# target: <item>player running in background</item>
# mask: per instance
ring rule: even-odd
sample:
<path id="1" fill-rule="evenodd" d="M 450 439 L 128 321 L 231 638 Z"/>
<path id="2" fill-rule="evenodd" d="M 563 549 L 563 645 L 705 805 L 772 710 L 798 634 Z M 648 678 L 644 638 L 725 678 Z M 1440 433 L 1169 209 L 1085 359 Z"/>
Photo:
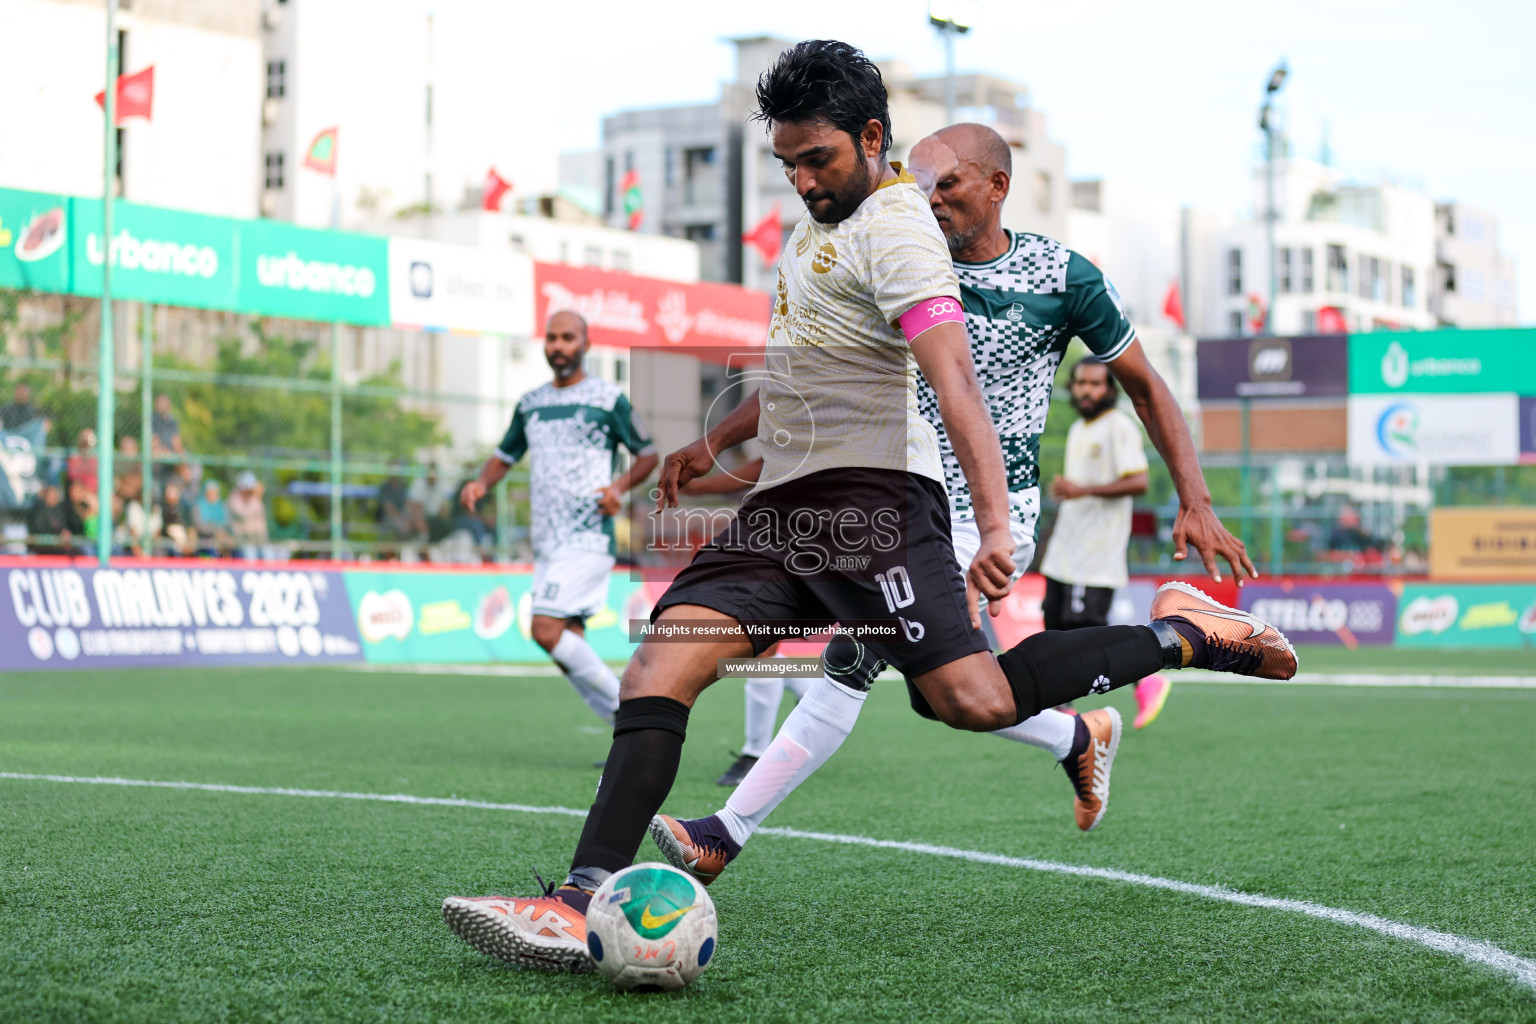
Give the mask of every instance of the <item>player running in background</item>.
<path id="1" fill-rule="evenodd" d="M 908 676 L 924 711 L 955 728 L 986 732 L 1014 725 L 1066 700 L 1132 683 L 1161 668 L 1200 667 L 1287 678 L 1295 672 L 1295 655 L 1277 630 L 1186 588 L 1159 597 L 1152 624 L 1037 634 L 997 657 L 979 627 L 977 592 L 995 602 L 1007 596 L 1015 570 L 1002 449 L 973 369 L 954 267 L 925 195 L 912 176 L 887 160 L 891 118 L 880 72 L 861 52 L 844 43 L 813 39 L 786 50 L 757 83 L 758 119 L 767 120 L 774 152 L 807 208 L 782 257 L 760 388 L 700 440 L 667 457 L 659 504 L 675 505 L 678 486 L 709 471 L 717 454 L 756 436 L 766 459 L 760 481 L 733 521 L 680 572 L 653 610 L 651 628 L 626 669 L 607 765 L 563 885 L 532 898 L 450 897 L 442 904 L 445 923 L 476 949 L 512 962 L 551 970 L 590 971 L 585 914 L 593 893 L 614 872 L 632 863 L 652 819 L 674 783 L 692 704 L 718 677 L 719 660 L 757 655 L 793 625 L 869 624 L 867 650 Z M 917 410 L 916 367 L 932 386 L 955 459 L 968 485 L 980 543 L 965 578 L 956 570 L 937 434 Z M 1217 553 L 1245 566 L 1241 545 L 1221 528 L 1206 501 L 1181 520 L 1189 540 L 1213 566 Z M 845 687 L 838 704 L 814 709 L 849 727 L 863 695 Z"/>
<path id="2" fill-rule="evenodd" d="M 1071 402 L 1080 417 L 1067 434 L 1063 475 L 1051 480 L 1050 493 L 1059 503 L 1057 519 L 1040 569 L 1046 580 L 1043 608 L 1045 629 L 1058 630 L 1107 625 L 1114 591 L 1128 585 L 1127 549 L 1130 533 L 1133 498 L 1148 490 L 1148 465 L 1136 423 L 1117 407 L 1119 384 L 1101 359 L 1090 354 L 1073 366 L 1069 383 Z M 1138 683 L 1134 691 L 1139 711 L 1133 725 L 1140 730 L 1159 715 L 1173 684 L 1167 677 L 1156 673 Z"/>
<path id="3" fill-rule="evenodd" d="M 971 351 L 1001 443 L 1008 475 L 1010 523 L 1017 546 L 1014 557 L 1021 570 L 1032 557 L 1039 504 L 1038 445 L 1047 417 L 1055 371 L 1070 340 L 1077 335 L 1120 379 L 1174 477 L 1182 503 L 1174 531 L 1175 558 L 1183 560 L 1190 545 L 1202 553 L 1207 571 L 1220 578 L 1208 545 L 1219 544 L 1239 577 L 1255 575 L 1241 545 L 1216 519 L 1188 429 L 1173 396 L 1147 359 L 1111 285 L 1090 261 L 1050 238 L 1003 229 L 1000 216 L 1010 185 L 1011 154 L 1003 138 L 986 126 L 968 124 L 949 127 L 917 143 L 911 154 L 914 174 L 931 182 L 930 203 L 953 257 L 964 302 Z M 788 717 L 769 749 L 718 814 L 684 821 L 658 814 L 651 824 L 651 835 L 669 861 L 708 884 L 740 852 L 741 846 L 785 797 L 828 759 L 847 737 L 872 681 L 884 665 L 868 648 L 839 635 L 825 653 L 828 676 L 818 680 Z M 1102 819 L 1119 732 L 1119 715 L 1106 708 L 1075 717 L 1052 708 L 997 734 L 1045 748 L 1063 764 L 1075 789 L 1074 813 L 1079 827 L 1089 831 Z M 948 487 L 955 555 L 964 564 L 977 541 L 977 517 L 971 490 L 950 446 L 932 389 L 920 380 L 918 391 L 925 414 L 938 431 Z M 1158 595 L 1153 618 L 1191 595 L 1172 584 Z M 1086 634 L 1047 632 L 1032 638 L 1069 638 Z M 1211 604 L 1218 615 L 1246 616 Z"/>
<path id="4" fill-rule="evenodd" d="M 583 364 L 589 345 L 586 321 L 576 313 L 567 311 L 552 314 L 546 323 L 544 353 L 555 379 L 520 398 L 505 437 L 475 479 L 464 485 L 459 500 L 470 512 L 526 453 L 530 455 L 530 503 L 534 560 L 531 633 L 536 643 L 548 653 L 593 712 L 610 722 L 619 703 L 619 680 L 584 638 L 584 620 L 604 607 L 615 561 L 612 517 L 620 511 L 624 493 L 646 480 L 658 462 L 654 446 L 618 385 L 588 375 Z M 620 444 L 636 456 L 629 470 L 614 476 Z"/>

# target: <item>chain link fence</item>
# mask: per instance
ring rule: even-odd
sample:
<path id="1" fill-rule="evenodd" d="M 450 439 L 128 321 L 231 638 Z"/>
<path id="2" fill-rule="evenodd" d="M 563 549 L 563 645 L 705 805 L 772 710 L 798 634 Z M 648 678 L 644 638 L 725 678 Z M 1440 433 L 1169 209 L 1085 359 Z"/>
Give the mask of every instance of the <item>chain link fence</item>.
<path id="1" fill-rule="evenodd" d="M 443 335 L 263 318 L 127 302 L 115 303 L 117 363 L 112 437 L 97 437 L 99 300 L 0 289 L 0 549 L 8 553 L 94 552 L 103 501 L 111 500 L 114 550 L 122 554 L 280 559 L 314 557 L 448 562 L 527 561 L 527 474 L 515 471 L 472 512 L 458 506 L 457 493 L 489 453 L 471 440 L 451 435 L 449 424 L 475 422 L 482 412 L 504 423 L 510 415 L 510 399 L 424 391 L 410 382 L 433 379 L 436 363 L 463 339 Z M 97 485 L 97 463 L 104 444 L 114 446 L 111 493 Z"/>
<path id="2" fill-rule="evenodd" d="M 111 438 L 97 438 L 99 300 L 81 297 L 0 290 L 0 551 L 7 553 L 94 552 L 102 500 L 96 478 L 100 447 L 114 446 L 111 493 L 114 551 L 136 555 L 429 561 L 443 563 L 528 562 L 527 472 L 517 469 L 472 513 L 458 506 L 457 493 L 488 455 L 487 431 L 507 422 L 517 395 L 457 394 L 432 388 L 446 363 L 463 359 L 476 338 L 279 319 L 127 302 L 116 303 L 115 419 Z M 1207 455 L 1203 459 L 1217 510 L 1265 573 L 1416 575 L 1426 570 L 1429 510 L 1434 506 L 1536 505 L 1536 466 L 1358 468 L 1336 453 L 1311 456 Z M 1149 493 L 1138 501 L 1130 552 L 1133 573 L 1176 572 L 1170 541 L 1177 503 L 1167 472 L 1154 458 Z M 1064 403 L 1050 416 L 1041 449 L 1043 485 L 1061 470 L 1065 434 L 1074 417 Z M 621 557 L 653 527 L 641 511 L 616 524 Z M 1047 496 L 1040 534 L 1043 548 L 1056 508 Z"/>

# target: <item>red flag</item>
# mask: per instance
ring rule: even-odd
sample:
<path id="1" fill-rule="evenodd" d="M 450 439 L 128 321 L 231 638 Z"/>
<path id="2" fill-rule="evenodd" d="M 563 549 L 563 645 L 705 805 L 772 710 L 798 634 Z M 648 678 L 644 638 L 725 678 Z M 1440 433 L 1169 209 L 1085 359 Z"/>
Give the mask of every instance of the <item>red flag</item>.
<path id="1" fill-rule="evenodd" d="M 489 211 L 496 211 L 500 209 L 500 203 L 503 196 L 512 189 L 512 184 L 501 177 L 492 166 L 489 170 L 483 186 L 482 208 Z"/>
<path id="2" fill-rule="evenodd" d="M 304 157 L 303 166 L 334 177 L 336 173 L 338 138 L 339 131 L 337 127 L 332 127 L 323 130 L 314 138 Z"/>
<path id="3" fill-rule="evenodd" d="M 1333 306 L 1325 306 L 1318 310 L 1316 316 L 1316 329 L 1319 334 L 1348 334 L 1348 327 L 1342 310 Z"/>
<path id="4" fill-rule="evenodd" d="M 1166 296 L 1163 308 L 1163 314 L 1176 324 L 1181 330 L 1185 328 L 1185 319 L 1178 279 L 1174 279 L 1171 283 Z"/>
<path id="5" fill-rule="evenodd" d="M 120 125 L 128 118 L 141 117 L 147 121 L 152 120 L 154 66 L 150 65 L 141 71 L 130 75 L 123 75 L 118 77 L 115 112 L 115 124 Z M 106 94 L 104 90 L 95 95 L 95 102 L 104 109 Z"/>
<path id="6" fill-rule="evenodd" d="M 749 231 L 742 235 L 742 242 L 755 248 L 761 256 L 765 268 L 772 265 L 780 250 L 782 239 L 781 207 L 776 202 L 767 214 Z"/>

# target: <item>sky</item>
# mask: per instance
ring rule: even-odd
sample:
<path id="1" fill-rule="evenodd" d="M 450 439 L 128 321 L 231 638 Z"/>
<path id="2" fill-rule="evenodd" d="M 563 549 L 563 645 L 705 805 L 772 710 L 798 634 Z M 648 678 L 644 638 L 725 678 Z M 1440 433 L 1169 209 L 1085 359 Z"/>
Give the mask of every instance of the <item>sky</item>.
<path id="1" fill-rule="evenodd" d="M 1291 0 L 1287 3 L 1235 4 L 1227 0 L 1076 0 L 1061 2 L 983 0 L 975 29 L 956 41 L 956 70 L 990 72 L 1026 84 L 1054 139 L 1065 145 L 1071 177 L 1125 177 L 1198 206 L 1246 213 L 1251 195 L 1251 170 L 1262 149 L 1256 116 L 1272 66 L 1285 58 L 1291 72 L 1280 96 L 1295 152 L 1315 159 L 1327 123 L 1334 164 L 1357 181 L 1391 180 L 1491 211 L 1499 219 L 1502 250 L 1518 259 L 1517 302 L 1522 323 L 1536 323 L 1536 62 L 1528 53 L 1536 32 L 1536 3 L 1525 0 L 1473 0 L 1453 5 L 1425 0 Z M 597 147 L 603 115 L 629 108 L 714 101 L 721 82 L 734 76 L 732 37 L 763 34 L 844 39 L 876 58 L 904 60 L 920 74 L 943 72 L 942 42 L 927 22 L 925 0 L 820 0 L 813 4 L 722 3 L 675 0 L 669 3 L 493 4 L 480 0 L 436 0 L 464 28 L 439 40 L 439 54 L 486 62 L 488 91 L 505 98 L 483 142 L 524 195 L 556 185 L 556 153 Z"/>

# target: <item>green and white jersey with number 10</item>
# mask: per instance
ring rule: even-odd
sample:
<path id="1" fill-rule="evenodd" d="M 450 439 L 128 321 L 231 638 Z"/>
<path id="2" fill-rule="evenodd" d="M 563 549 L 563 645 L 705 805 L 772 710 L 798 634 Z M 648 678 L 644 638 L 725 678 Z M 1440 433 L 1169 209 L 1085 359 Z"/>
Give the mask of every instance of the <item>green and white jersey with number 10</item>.
<path id="1" fill-rule="evenodd" d="M 564 549 L 613 554 L 613 520 L 600 512 L 598 491 L 610 484 L 617 470 L 619 444 L 637 456 L 653 453 L 655 447 L 619 386 L 590 375 L 574 385 L 558 389 L 551 382 L 521 397 L 509 427 L 494 455 L 510 466 L 529 454 L 532 546 L 536 560 L 545 560 Z"/>
<path id="2" fill-rule="evenodd" d="M 1039 512 L 1039 438 L 1045 426 L 1055 372 L 1072 337 L 1081 337 L 1091 352 L 1108 362 L 1123 354 L 1136 337 L 1112 285 L 1092 262 L 1059 242 L 1037 234 L 1008 232 L 1009 246 L 1001 256 L 981 265 L 955 261 L 975 371 L 1002 444 L 1012 517 L 1028 526 L 1033 536 Z M 921 413 L 936 428 L 953 521 L 974 519 L 970 492 L 941 419 L 936 393 L 919 374 L 918 393 Z"/>

